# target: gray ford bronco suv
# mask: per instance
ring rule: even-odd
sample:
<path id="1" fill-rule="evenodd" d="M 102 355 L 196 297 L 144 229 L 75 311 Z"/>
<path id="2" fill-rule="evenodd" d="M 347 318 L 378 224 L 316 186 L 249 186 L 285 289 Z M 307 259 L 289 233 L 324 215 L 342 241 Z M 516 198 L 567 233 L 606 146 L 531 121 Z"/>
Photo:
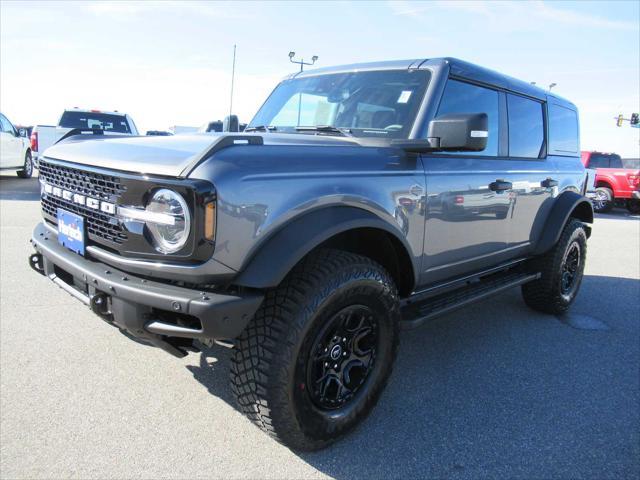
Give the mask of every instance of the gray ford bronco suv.
<path id="1" fill-rule="evenodd" d="M 45 152 L 40 164 L 42 220 L 33 231 L 30 266 L 91 308 L 100 318 L 131 336 L 180 357 L 214 341 L 233 348 L 230 382 L 241 411 L 267 433 L 296 450 L 320 449 L 354 428 L 372 409 L 388 380 L 396 354 L 400 329 L 419 326 L 436 316 L 513 287 L 521 287 L 525 303 L 535 310 L 558 315 L 569 309 L 580 287 L 593 215 L 591 203 L 584 197 L 586 174 L 580 160 L 578 114 L 574 104 L 529 84 L 459 60 L 447 58 L 362 64 L 297 73 L 281 81 L 244 132 L 158 137 L 118 137 L 74 131 Z"/>

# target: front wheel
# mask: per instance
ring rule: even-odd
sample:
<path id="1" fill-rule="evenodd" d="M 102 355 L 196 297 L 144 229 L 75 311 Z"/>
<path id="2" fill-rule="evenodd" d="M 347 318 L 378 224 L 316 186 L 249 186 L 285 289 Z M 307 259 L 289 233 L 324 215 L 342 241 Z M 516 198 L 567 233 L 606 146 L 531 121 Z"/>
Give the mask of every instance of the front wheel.
<path id="1" fill-rule="evenodd" d="M 279 287 L 268 293 L 263 304 L 239 339 L 231 365 L 231 384 L 241 411 L 269 435 L 295 450 L 315 450 L 326 446 L 347 433 L 364 419 L 376 403 L 391 372 L 398 346 L 399 302 L 394 282 L 384 268 L 365 257 L 337 250 L 325 249 L 313 254 L 298 265 Z"/>
<path id="2" fill-rule="evenodd" d="M 33 164 L 31 152 L 27 151 L 25 158 L 24 164 L 22 169 L 16 172 L 18 177 L 26 179 L 32 177 L 33 171 Z"/>
<path id="3" fill-rule="evenodd" d="M 556 315 L 565 313 L 574 301 L 580 288 L 585 265 L 587 248 L 587 238 L 583 223 L 576 219 L 571 218 L 564 228 L 559 240 L 553 248 L 545 254 L 530 261 L 530 267 L 532 271 L 541 272 L 541 277 L 522 286 L 522 292 L 526 305 L 535 310 Z"/>
<path id="4" fill-rule="evenodd" d="M 593 208 L 596 213 L 606 213 L 612 210 L 614 203 L 614 198 L 613 191 L 606 187 L 597 187 L 596 189 L 594 198 L 592 202 L 593 204 Z"/>

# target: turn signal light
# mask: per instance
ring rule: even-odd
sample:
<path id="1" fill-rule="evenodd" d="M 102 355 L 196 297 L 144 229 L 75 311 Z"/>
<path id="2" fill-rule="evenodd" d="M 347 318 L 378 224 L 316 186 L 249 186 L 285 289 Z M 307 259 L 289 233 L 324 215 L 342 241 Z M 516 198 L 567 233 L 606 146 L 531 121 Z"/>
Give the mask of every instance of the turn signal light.
<path id="1" fill-rule="evenodd" d="M 204 229 L 205 239 L 213 241 L 215 238 L 216 216 L 215 206 L 215 202 L 210 202 L 205 205 L 205 218 Z"/>

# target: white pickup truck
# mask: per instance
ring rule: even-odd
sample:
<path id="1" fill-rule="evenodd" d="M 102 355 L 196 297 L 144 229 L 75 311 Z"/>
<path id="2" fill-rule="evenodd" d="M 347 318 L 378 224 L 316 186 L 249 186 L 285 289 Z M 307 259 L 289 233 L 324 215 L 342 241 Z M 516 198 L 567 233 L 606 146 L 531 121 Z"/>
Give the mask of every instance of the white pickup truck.
<path id="1" fill-rule="evenodd" d="M 133 120 L 128 114 L 120 113 L 116 111 L 111 112 L 96 110 L 84 110 L 75 108 L 65 110 L 56 126 L 42 125 L 37 125 L 33 130 L 31 134 L 31 148 L 32 156 L 36 166 L 40 155 L 49 147 L 56 143 L 60 138 L 73 129 L 93 129 L 102 130 L 105 134 L 134 135 L 138 136 L 138 130 Z"/>

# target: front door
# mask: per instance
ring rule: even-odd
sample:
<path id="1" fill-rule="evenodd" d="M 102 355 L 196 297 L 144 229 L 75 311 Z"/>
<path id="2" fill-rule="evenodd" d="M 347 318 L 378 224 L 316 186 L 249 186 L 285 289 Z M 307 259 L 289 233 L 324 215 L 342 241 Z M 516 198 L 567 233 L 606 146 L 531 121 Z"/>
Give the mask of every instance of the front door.
<path id="1" fill-rule="evenodd" d="M 436 116 L 451 113 L 487 113 L 489 121 L 489 128 L 487 146 L 483 152 L 453 152 L 423 155 L 427 189 L 424 255 L 421 283 L 425 285 L 494 265 L 508 256 L 509 223 L 513 204 L 513 193 L 504 176 L 506 163 L 499 155 L 504 147 L 501 137 L 500 93 L 495 90 L 451 79 L 447 83 Z"/>

